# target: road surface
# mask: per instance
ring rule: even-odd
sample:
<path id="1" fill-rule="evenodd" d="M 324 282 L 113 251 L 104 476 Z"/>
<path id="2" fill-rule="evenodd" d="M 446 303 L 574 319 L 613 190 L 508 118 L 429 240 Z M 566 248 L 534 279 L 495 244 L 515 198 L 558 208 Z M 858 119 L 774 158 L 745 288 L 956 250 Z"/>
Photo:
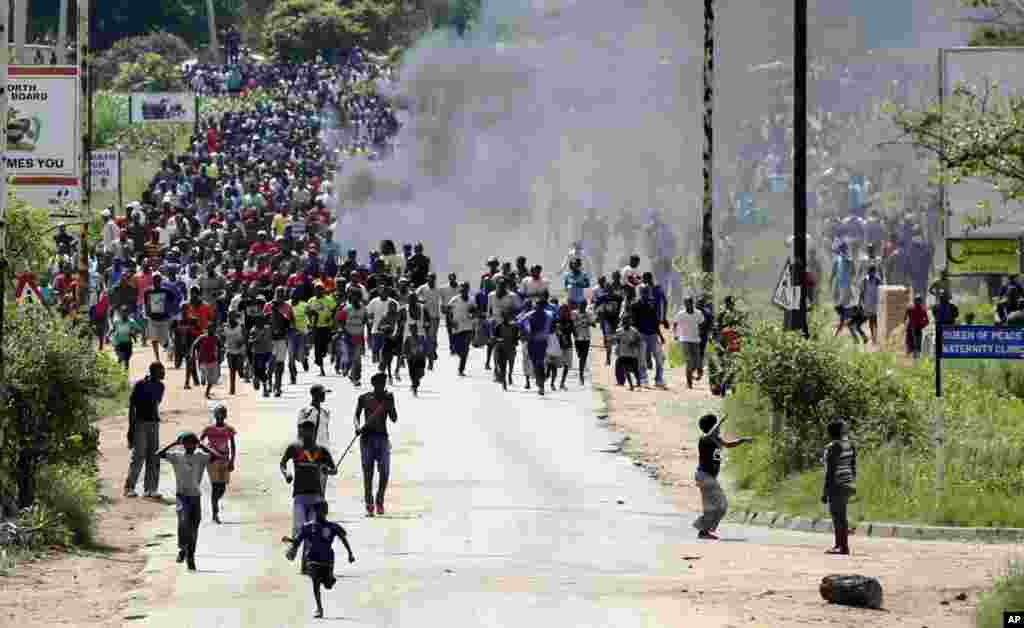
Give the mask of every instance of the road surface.
<path id="1" fill-rule="evenodd" d="M 325 620 L 312 618 L 313 600 L 308 580 L 298 574 L 298 562 L 286 562 L 280 536 L 290 533 L 290 487 L 279 477 L 278 459 L 295 430 L 297 410 L 308 401 L 307 387 L 316 380 L 328 384 L 335 455 L 349 443 L 356 390 L 343 378 L 305 375 L 279 399 L 242 395 L 228 401 L 230 422 L 239 430 L 240 459 L 224 503 L 223 526 L 209 522 L 209 487 L 204 487 L 204 516 L 197 553 L 197 574 L 175 563 L 175 510 L 169 505 L 154 525 L 143 585 L 167 592 L 161 605 L 128 609 L 129 625 L 159 628 L 266 628 L 317 626 L 331 620 L 345 626 L 662 626 L 686 624 L 686 616 L 701 614 L 700 605 L 677 592 L 707 586 L 687 554 L 712 559 L 708 543 L 697 541 L 691 524 L 696 514 L 676 511 L 656 483 L 609 446 L 617 438 L 602 428 L 593 411 L 596 400 L 589 386 L 543 397 L 517 389 L 504 394 L 481 367 L 483 355 L 473 352 L 469 378 L 457 378 L 452 360 L 442 359 L 436 372 L 428 372 L 420 398 L 413 398 L 402 383 L 395 390 L 400 421 L 392 426 L 392 475 L 385 518 L 368 518 L 364 515 L 357 443 L 328 488 L 333 517 L 347 527 L 358 562 L 348 565 L 338 544 L 338 584 L 325 595 Z M 805 546 L 817 555 L 828 539 L 821 536 L 723 524 L 723 541 L 756 545 Z M 703 616 L 700 626 L 730 626 L 728 619 Z M 174 483 L 166 464 L 161 485 L 168 492 Z M 666 593 L 678 594 L 665 604 Z"/>

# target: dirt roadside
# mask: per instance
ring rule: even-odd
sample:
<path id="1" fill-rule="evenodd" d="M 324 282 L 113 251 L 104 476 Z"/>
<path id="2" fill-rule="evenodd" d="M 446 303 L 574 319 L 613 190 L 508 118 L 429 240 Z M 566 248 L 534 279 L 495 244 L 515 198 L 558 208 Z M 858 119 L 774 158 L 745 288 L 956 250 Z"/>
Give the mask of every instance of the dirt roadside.
<path id="1" fill-rule="evenodd" d="M 667 591 L 650 591 L 651 605 L 686 606 L 699 602 L 698 627 L 751 625 L 781 628 L 822 624 L 860 628 L 922 628 L 962 628 L 974 625 L 974 614 L 979 592 L 989 589 L 991 578 L 1005 569 L 1008 558 L 1019 556 L 1020 547 L 936 542 L 917 542 L 853 537 L 852 557 L 824 556 L 823 551 L 831 542 L 831 535 L 810 534 L 798 545 L 756 545 L 740 542 L 701 543 L 697 553 L 692 546 L 679 547 L 680 573 L 695 577 L 694 585 Z M 716 405 L 704 381 L 688 391 L 682 369 L 668 371 L 669 391 L 647 390 L 632 392 L 615 384 L 613 374 L 601 364 L 595 367 L 595 383 L 607 389 L 609 428 L 628 437 L 621 452 L 643 466 L 663 485 L 674 505 L 686 512 L 699 512 L 701 499 L 692 477 L 697 464 L 697 418 Z M 822 576 L 835 573 L 856 573 L 877 577 L 884 587 L 886 612 L 845 608 L 824 603 L 817 590 Z M 696 554 L 701 558 L 688 561 L 681 557 Z M 726 536 L 731 525 L 727 522 L 723 526 Z M 596 351 L 603 361 L 603 348 Z"/>
<path id="2" fill-rule="evenodd" d="M 79 628 L 121 628 L 129 619 L 123 614 L 131 597 L 142 600 L 162 595 L 161 589 L 143 588 L 142 570 L 146 561 L 139 551 L 147 543 L 153 542 L 151 523 L 164 508 L 173 508 L 173 501 L 161 503 L 142 498 L 128 499 L 121 497 L 131 453 L 126 447 L 127 413 L 127 407 L 122 414 L 99 420 L 100 438 L 99 474 L 104 500 L 97 522 L 97 548 L 70 553 L 52 552 L 34 561 L 18 564 L 11 576 L 0 577 L 0 624 L 25 628 L 68 626 Z M 167 390 L 161 409 L 162 418 L 161 437 L 167 443 L 186 425 L 193 429 L 206 423 L 207 411 L 202 389 L 181 390 L 183 371 L 169 370 L 165 381 Z M 131 375 L 132 381 L 144 375 L 152 358 L 150 352 L 137 348 Z M 174 491 L 163 478 L 161 485 L 165 497 Z"/>

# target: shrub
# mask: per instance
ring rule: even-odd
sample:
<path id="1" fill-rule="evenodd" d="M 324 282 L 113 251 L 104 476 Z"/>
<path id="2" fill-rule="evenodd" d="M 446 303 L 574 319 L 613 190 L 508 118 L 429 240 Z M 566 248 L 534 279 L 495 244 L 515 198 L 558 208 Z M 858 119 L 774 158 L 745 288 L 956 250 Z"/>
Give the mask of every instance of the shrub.
<path id="1" fill-rule="evenodd" d="M 114 147 L 120 134 L 130 126 L 129 97 L 125 94 L 119 94 L 108 91 L 100 91 L 94 94 L 94 125 L 95 147 L 100 148 L 110 148 Z"/>
<path id="2" fill-rule="evenodd" d="M 97 417 L 95 392 L 103 388 L 96 350 L 90 338 L 83 338 L 64 321 L 38 306 L 18 306 L 8 318 L 4 339 L 7 384 L 10 388 L 11 400 L 0 408 L 0 481 L 15 479 L 19 487 L 19 505 L 26 506 L 34 501 L 33 488 L 36 474 L 43 464 L 94 464 L 98 449 L 98 431 L 93 424 Z"/>
<path id="3" fill-rule="evenodd" d="M 1009 563 L 1006 573 L 995 582 L 993 589 L 981 598 L 976 611 L 976 628 L 1000 628 L 1004 626 L 1003 619 L 1003 612 L 1007 610 L 1015 610 L 1024 608 L 1024 563 L 1015 560 Z"/>
<path id="4" fill-rule="evenodd" d="M 178 66 L 195 56 L 194 52 L 183 39 L 173 34 L 161 31 L 150 34 L 122 39 L 97 57 L 93 70 L 97 83 L 101 89 L 110 89 L 124 64 L 137 62 L 145 53 L 154 53 L 160 56 L 166 63 Z"/>
<path id="5" fill-rule="evenodd" d="M 64 520 L 63 515 L 52 508 L 42 503 L 36 503 L 20 512 L 19 517 L 15 520 L 18 526 L 31 532 L 29 547 L 43 548 L 51 546 L 70 547 L 75 536 Z"/>
<path id="6" fill-rule="evenodd" d="M 926 448 L 926 408 L 915 402 L 906 383 L 895 376 L 895 368 L 891 356 L 881 353 L 863 353 L 845 349 L 830 338 L 805 338 L 799 333 L 782 331 L 776 323 L 762 323 L 754 325 L 744 341 L 737 363 L 737 383 L 753 386 L 772 412 L 783 418 L 781 429 L 772 439 L 771 468 L 776 478 L 815 467 L 820 463 L 821 448 L 828 440 L 827 425 L 837 418 L 845 419 L 862 450 L 872 450 L 892 441 L 916 449 Z"/>
<path id="7" fill-rule="evenodd" d="M 39 476 L 39 486 L 38 503 L 61 516 L 61 521 L 73 535 L 72 541 L 79 545 L 89 545 L 94 541 L 96 508 L 99 502 L 99 489 L 94 469 L 84 465 L 59 464 L 44 467 Z"/>
<path id="8" fill-rule="evenodd" d="M 186 85 L 183 72 L 179 64 L 169 60 L 157 53 L 151 52 L 146 52 L 134 60 L 121 63 L 117 74 L 111 84 L 111 89 L 123 92 L 146 92 L 179 91 L 186 89 Z"/>

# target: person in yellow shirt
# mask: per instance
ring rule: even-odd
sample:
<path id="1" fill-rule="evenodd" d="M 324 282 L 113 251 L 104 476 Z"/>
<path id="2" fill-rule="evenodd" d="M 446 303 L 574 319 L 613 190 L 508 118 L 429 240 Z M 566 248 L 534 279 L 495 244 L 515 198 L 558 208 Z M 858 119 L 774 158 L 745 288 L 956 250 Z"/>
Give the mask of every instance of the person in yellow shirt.
<path id="1" fill-rule="evenodd" d="M 307 312 L 313 312 L 313 324 L 315 363 L 319 367 L 321 376 L 326 376 L 324 368 L 324 361 L 335 323 L 335 312 L 337 304 L 332 294 L 326 294 L 322 283 L 317 282 L 314 286 L 314 298 L 307 303 Z"/>
<path id="2" fill-rule="evenodd" d="M 282 209 L 275 214 L 272 220 L 272 230 L 275 237 L 284 237 L 286 228 L 290 223 L 290 219 L 286 212 Z"/>
<path id="3" fill-rule="evenodd" d="M 216 159 L 216 154 L 211 154 L 211 163 L 207 167 L 207 175 L 211 180 L 216 181 L 220 178 L 220 170 L 215 159 Z"/>
<path id="4" fill-rule="evenodd" d="M 292 310 L 294 314 L 294 327 L 290 330 L 289 341 L 289 369 L 292 386 L 296 384 L 297 376 L 297 362 L 302 362 L 304 371 L 308 373 L 309 367 L 306 346 L 306 340 L 310 327 L 310 320 L 306 302 L 301 300 L 298 290 L 292 290 Z"/>

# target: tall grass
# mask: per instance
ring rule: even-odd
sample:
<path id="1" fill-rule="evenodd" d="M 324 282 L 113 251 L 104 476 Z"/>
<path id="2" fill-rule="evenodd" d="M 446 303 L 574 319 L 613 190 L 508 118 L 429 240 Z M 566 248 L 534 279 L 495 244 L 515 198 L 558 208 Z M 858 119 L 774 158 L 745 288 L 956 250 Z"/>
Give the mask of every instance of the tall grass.
<path id="1" fill-rule="evenodd" d="M 1024 609 L 1024 561 L 1012 560 L 1008 565 L 1005 573 L 1000 577 L 996 579 L 993 589 L 982 596 L 976 611 L 976 628 L 1003 628 L 1003 611 L 1015 611 Z"/>

